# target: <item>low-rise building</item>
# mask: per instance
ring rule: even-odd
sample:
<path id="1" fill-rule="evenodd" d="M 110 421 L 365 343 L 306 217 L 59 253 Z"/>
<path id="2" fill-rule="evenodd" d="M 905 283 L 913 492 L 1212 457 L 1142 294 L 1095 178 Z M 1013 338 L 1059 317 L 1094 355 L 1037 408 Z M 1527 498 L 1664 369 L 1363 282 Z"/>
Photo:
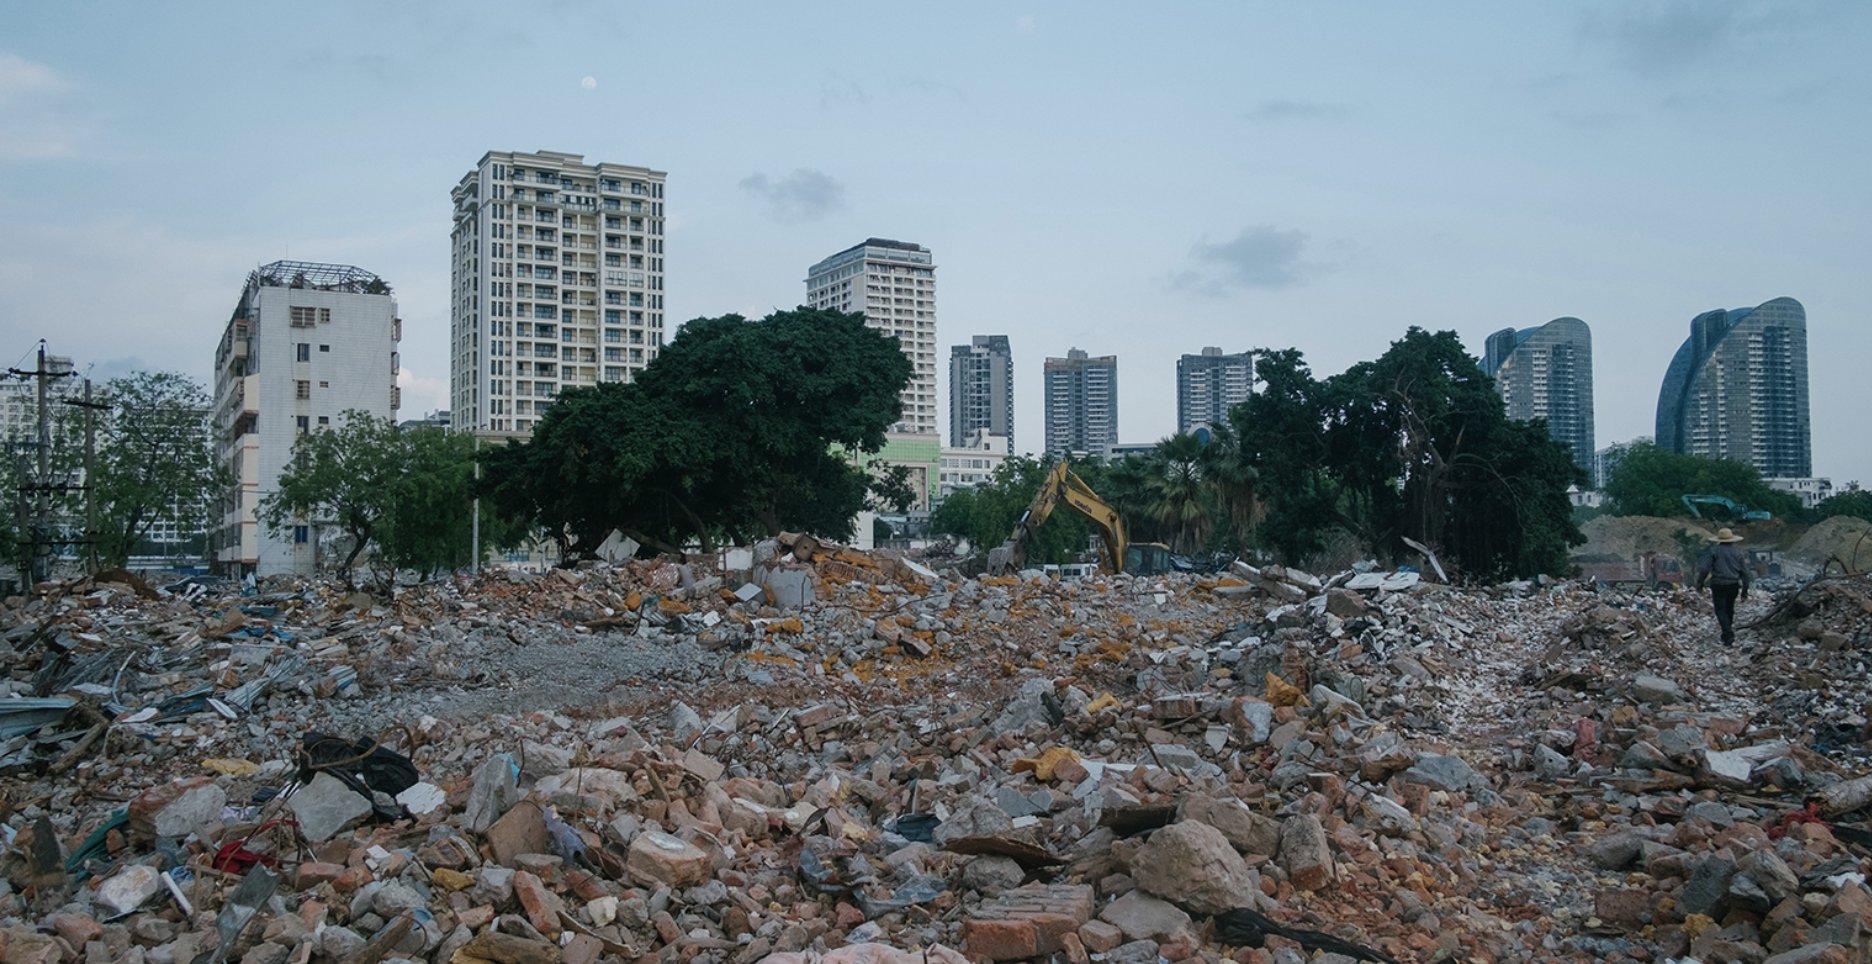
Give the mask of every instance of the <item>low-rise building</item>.
<path id="1" fill-rule="evenodd" d="M 389 286 L 373 274 L 348 265 L 277 261 L 251 271 L 216 348 L 211 426 L 216 457 L 233 478 L 212 514 L 209 557 L 218 570 L 233 575 L 311 574 L 318 564 L 318 529 L 324 520 L 306 519 L 276 532 L 257 514 L 263 500 L 275 493 L 299 435 L 339 427 L 346 412 L 358 409 L 378 418 L 393 418 L 400 401 L 395 384 L 401 324 Z"/>
<path id="2" fill-rule="evenodd" d="M 1829 478 L 1768 478 L 1763 480 L 1770 489 L 1795 495 L 1800 499 L 1803 508 L 1811 509 L 1834 494 L 1833 484 Z"/>
<path id="3" fill-rule="evenodd" d="M 983 429 L 977 429 L 964 436 L 960 445 L 942 448 L 940 455 L 939 484 L 939 501 L 958 489 L 978 487 L 991 481 L 995 472 L 1009 456 L 1009 437 Z"/>

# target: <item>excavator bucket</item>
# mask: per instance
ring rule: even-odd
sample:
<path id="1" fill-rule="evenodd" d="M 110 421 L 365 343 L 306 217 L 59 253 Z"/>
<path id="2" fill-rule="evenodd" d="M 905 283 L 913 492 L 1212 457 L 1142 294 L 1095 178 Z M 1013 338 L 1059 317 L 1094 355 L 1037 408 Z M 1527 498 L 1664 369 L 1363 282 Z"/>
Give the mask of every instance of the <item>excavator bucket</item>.
<path id="1" fill-rule="evenodd" d="M 990 550 L 987 565 L 987 574 L 991 576 L 1002 576 L 1008 568 L 1015 551 L 1012 543 L 1005 543 Z"/>

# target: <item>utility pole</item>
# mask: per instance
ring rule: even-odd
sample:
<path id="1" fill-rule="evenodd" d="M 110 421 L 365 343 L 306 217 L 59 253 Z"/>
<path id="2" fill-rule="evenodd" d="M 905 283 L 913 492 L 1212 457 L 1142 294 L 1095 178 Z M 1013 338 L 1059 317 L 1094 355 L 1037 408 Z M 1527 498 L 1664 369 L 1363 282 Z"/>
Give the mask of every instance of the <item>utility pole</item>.
<path id="1" fill-rule="evenodd" d="M 48 373 L 46 367 L 46 343 L 42 338 L 38 345 L 37 362 L 38 449 L 37 458 L 37 475 L 38 493 L 33 554 L 35 583 L 49 579 L 51 547 L 49 542 L 51 505 L 50 480 L 50 455 L 51 445 L 50 414 L 47 406 L 48 388 Z"/>
<path id="2" fill-rule="evenodd" d="M 85 423 L 84 482 L 86 522 L 85 537 L 87 552 L 88 571 L 95 573 L 99 569 L 98 548 L 99 537 L 97 511 L 95 461 L 95 450 L 96 412 L 110 408 L 108 403 L 94 400 L 92 381 L 87 377 L 84 382 L 83 400 L 65 400 L 65 404 L 83 408 Z"/>
<path id="3" fill-rule="evenodd" d="M 26 460 L 22 455 L 17 462 L 21 480 L 21 536 L 27 543 L 26 563 L 22 567 L 22 575 L 27 581 L 27 587 L 49 578 L 49 564 L 53 540 L 51 530 L 51 493 L 54 487 L 50 479 L 51 433 L 50 413 L 47 405 L 49 380 L 53 377 L 69 377 L 75 373 L 69 371 L 51 372 L 47 367 L 46 342 L 41 338 L 37 351 L 37 365 L 34 372 L 8 368 L 7 373 L 22 378 L 33 375 L 37 380 L 37 474 L 31 483 L 26 482 Z M 38 494 L 33 503 L 33 517 L 29 526 L 25 518 L 25 490 L 28 485 Z"/>
<path id="4" fill-rule="evenodd" d="M 481 561 L 480 542 L 480 507 L 479 484 L 481 476 L 481 466 L 479 461 L 480 437 L 478 433 L 474 437 L 474 451 L 475 455 L 474 466 L 475 494 L 472 500 L 471 509 L 471 561 L 470 568 L 471 574 L 478 574 Z"/>

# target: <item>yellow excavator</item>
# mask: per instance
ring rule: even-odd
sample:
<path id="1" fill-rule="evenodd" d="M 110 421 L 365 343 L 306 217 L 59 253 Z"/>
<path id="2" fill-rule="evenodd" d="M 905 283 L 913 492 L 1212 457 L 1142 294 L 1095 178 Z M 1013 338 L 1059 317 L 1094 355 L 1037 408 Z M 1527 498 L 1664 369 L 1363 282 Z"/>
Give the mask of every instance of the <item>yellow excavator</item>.
<path id="1" fill-rule="evenodd" d="M 1035 533 L 1062 503 L 1088 519 L 1099 533 L 1101 565 L 1109 572 L 1151 575 L 1167 572 L 1171 567 L 1169 547 L 1159 543 L 1129 543 L 1123 515 L 1099 497 L 1065 462 L 1054 463 L 1033 500 L 1017 522 L 1010 539 L 989 552 L 987 570 L 990 575 L 999 576 L 1010 570 L 1018 570 L 1025 564 L 1028 547 Z"/>

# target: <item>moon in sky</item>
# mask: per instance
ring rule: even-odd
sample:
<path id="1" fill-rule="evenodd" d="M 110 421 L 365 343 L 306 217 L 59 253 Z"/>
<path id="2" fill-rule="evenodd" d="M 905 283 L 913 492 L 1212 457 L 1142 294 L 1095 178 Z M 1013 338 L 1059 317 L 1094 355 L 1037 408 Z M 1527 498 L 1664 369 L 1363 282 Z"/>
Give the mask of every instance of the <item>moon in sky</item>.
<path id="1" fill-rule="evenodd" d="M 588 75 L 582 78 L 580 84 L 586 90 L 594 90 L 598 85 L 596 78 Z"/>

